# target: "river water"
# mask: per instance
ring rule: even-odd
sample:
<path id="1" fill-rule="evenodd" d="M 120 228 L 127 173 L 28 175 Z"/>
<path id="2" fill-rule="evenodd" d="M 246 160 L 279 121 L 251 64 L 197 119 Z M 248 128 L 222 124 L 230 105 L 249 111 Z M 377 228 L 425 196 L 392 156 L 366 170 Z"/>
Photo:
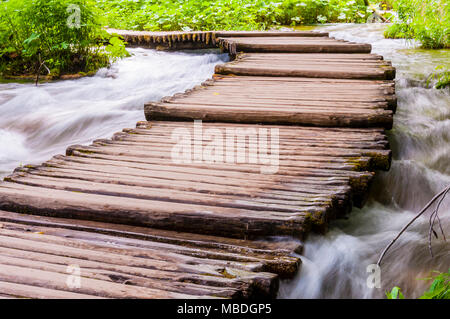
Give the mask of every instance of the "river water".
<path id="1" fill-rule="evenodd" d="M 138 120 L 145 120 L 143 108 L 145 102 L 155 101 L 193 87 L 211 77 L 214 71 L 214 66 L 227 60 L 227 55 L 219 54 L 215 51 L 197 51 L 193 53 L 182 52 L 172 53 L 138 48 L 128 50 L 133 56 L 117 62 L 109 69 L 102 69 L 93 77 L 42 84 L 37 87 L 32 84 L 0 83 L 0 176 L 4 176 L 17 166 L 42 162 L 59 153 L 64 153 L 67 147 L 74 144 L 86 144 L 97 138 L 107 138 L 126 127 L 133 127 Z"/>
<path id="2" fill-rule="evenodd" d="M 439 65 L 450 67 L 450 50 L 417 50 L 417 43 L 403 40 L 383 39 L 382 32 L 385 27 L 381 24 L 337 25 L 319 28 L 330 32 L 330 36 L 351 41 L 372 43 L 373 52 L 383 55 L 386 60 L 390 60 L 397 69 L 396 82 L 396 91 L 398 98 L 398 108 L 394 120 L 394 128 L 388 133 L 393 153 L 393 162 L 389 172 L 379 172 L 372 187 L 370 200 L 363 209 L 354 208 L 348 218 L 333 222 L 326 236 L 312 235 L 305 242 L 302 269 L 296 279 L 281 283 L 280 298 L 383 298 L 385 292 L 395 286 L 399 286 L 407 298 L 415 298 L 421 295 L 431 282 L 417 279 L 427 277 L 432 270 L 447 271 L 450 266 L 450 246 L 448 238 L 446 242 L 440 237 L 432 240 L 433 259 L 428 250 L 428 214 L 415 222 L 386 255 L 381 266 L 381 288 L 369 288 L 367 284 L 367 266 L 376 262 L 382 250 L 408 222 L 433 196 L 450 183 L 450 97 L 449 90 L 426 89 L 426 78 Z M 450 196 L 448 196 L 440 210 L 443 229 L 448 232 L 450 224 Z"/>
<path id="3" fill-rule="evenodd" d="M 397 68 L 397 83 L 398 107 L 393 130 L 388 133 L 394 155 L 391 171 L 377 174 L 368 204 L 362 209 L 354 208 L 348 219 L 335 220 L 326 236 L 312 235 L 305 241 L 302 270 L 294 280 L 281 283 L 280 298 L 382 298 L 385 291 L 396 285 L 401 287 L 405 295 L 411 298 L 419 296 L 429 283 L 416 279 L 426 277 L 431 270 L 446 271 L 450 265 L 449 244 L 440 239 L 433 239 L 434 258 L 430 257 L 427 244 L 428 221 L 426 217 L 419 219 L 401 238 L 386 257 L 381 269 L 381 289 L 368 289 L 366 266 L 376 262 L 380 252 L 405 224 L 441 189 L 450 182 L 450 96 L 448 91 L 425 88 L 425 79 L 439 63 L 449 65 L 449 50 L 430 51 L 414 49 L 415 43 L 398 40 L 383 39 L 382 34 L 383 24 L 329 26 L 322 28 L 338 38 L 373 44 L 373 52 L 381 54 Z M 0 177 L 21 164 L 39 163 L 58 153 L 64 153 L 67 146 L 74 144 L 86 144 L 97 138 L 110 137 L 113 133 L 144 119 L 143 104 L 185 90 L 211 77 L 215 64 L 225 61 L 227 57 L 213 52 L 193 53 L 166 53 L 140 49 L 130 49 L 134 56 L 118 62 L 110 69 L 101 70 L 95 77 L 45 84 L 36 87 L 31 84 L 0 84 Z M 442 226 L 448 231 L 450 223 L 448 197 L 441 210 Z"/>

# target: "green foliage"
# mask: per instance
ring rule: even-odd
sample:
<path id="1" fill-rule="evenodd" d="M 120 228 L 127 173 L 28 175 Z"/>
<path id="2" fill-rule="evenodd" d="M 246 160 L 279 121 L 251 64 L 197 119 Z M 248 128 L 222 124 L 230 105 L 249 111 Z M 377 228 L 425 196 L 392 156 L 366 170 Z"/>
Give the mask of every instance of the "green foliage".
<path id="1" fill-rule="evenodd" d="M 436 271 L 432 271 L 438 275 L 427 278 L 422 279 L 424 280 L 433 280 L 428 290 L 424 292 L 422 296 L 418 299 L 450 299 L 450 268 L 447 273 L 443 273 Z M 390 292 L 386 292 L 387 299 L 405 299 L 399 287 L 394 287 Z"/>
<path id="2" fill-rule="evenodd" d="M 58 76 L 65 73 L 90 72 L 110 64 L 111 60 L 125 55 L 122 41 L 106 33 L 102 28 L 101 15 L 93 0 L 2 0 L 0 4 L 0 72 L 9 75 L 35 74 L 42 60 L 51 71 L 51 75 Z M 103 43 L 109 40 L 110 44 L 105 49 Z M 80 14 L 78 20 L 76 14 L 78 9 Z"/>
<path id="3" fill-rule="evenodd" d="M 450 299 L 450 268 L 447 273 L 442 273 L 435 271 L 438 275 L 434 277 L 426 278 L 424 280 L 433 280 L 433 281 L 430 287 L 419 299 Z"/>
<path id="4" fill-rule="evenodd" d="M 111 57 L 114 62 L 117 58 L 131 55 L 127 52 L 125 44 L 120 38 L 120 36 L 116 34 L 114 34 L 109 38 L 109 42 L 105 48 L 106 52 L 108 52 L 110 57 Z"/>
<path id="5" fill-rule="evenodd" d="M 450 70 L 446 69 L 444 65 L 439 65 L 441 66 L 436 67 L 435 72 L 428 77 L 427 82 L 427 86 L 430 86 L 430 83 L 433 79 L 436 83 L 435 84 L 435 88 L 438 89 L 442 89 L 446 88 L 450 86 Z"/>
<path id="6" fill-rule="evenodd" d="M 405 299 L 402 293 L 400 288 L 396 286 L 390 291 L 392 292 L 386 292 L 386 295 L 387 299 Z"/>
<path id="7" fill-rule="evenodd" d="M 215 1 L 207 0 L 96 0 L 99 6 L 103 11 L 109 27 L 123 29 L 149 30 L 153 31 L 166 30 L 246 30 L 266 29 L 280 25 L 290 25 L 311 24 L 331 22 L 365 22 L 372 10 L 367 10 L 364 0 L 281 0 L 276 2 L 259 0 L 219 0 Z"/>
<path id="8" fill-rule="evenodd" d="M 448 0 L 396 0 L 394 3 L 394 8 L 397 13 L 397 17 L 392 25 L 385 31 L 385 37 L 392 38 L 407 38 L 419 40 L 424 48 L 437 49 L 450 47 L 450 41 L 449 37 L 450 31 L 450 9 Z"/>

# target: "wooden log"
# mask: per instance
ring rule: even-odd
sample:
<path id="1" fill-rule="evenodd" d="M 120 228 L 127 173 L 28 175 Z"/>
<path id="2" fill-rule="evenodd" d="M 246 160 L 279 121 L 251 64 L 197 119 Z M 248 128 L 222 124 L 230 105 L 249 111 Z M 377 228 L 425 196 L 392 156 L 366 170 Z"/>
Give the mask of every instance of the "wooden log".
<path id="1" fill-rule="evenodd" d="M 308 212 L 288 213 L 269 211 L 257 211 L 186 204 L 182 203 L 170 203 L 158 201 L 136 199 L 130 198 L 125 202 L 118 198 L 110 196 L 86 194 L 26 186 L 13 183 L 3 183 L 0 192 L 0 209 L 31 213 L 41 215 L 66 217 L 145 226 L 166 229 L 174 229 L 182 231 L 193 231 L 205 234 L 223 235 L 237 238 L 252 237 L 270 234 L 289 235 L 301 237 L 309 227 L 307 218 Z"/>
<path id="2" fill-rule="evenodd" d="M 259 241 L 246 241 L 227 238 L 175 232 L 139 227 L 133 227 L 125 225 L 108 224 L 96 222 L 26 215 L 0 211 L 0 219 L 3 223 L 3 229 L 21 230 L 30 234 L 43 234 L 75 239 L 92 242 L 96 244 L 102 243 L 106 244 L 112 240 L 123 245 L 150 249 L 154 252 L 167 252 L 194 257 L 189 260 L 185 256 L 182 260 L 183 268 L 178 267 L 181 276 L 185 276 L 193 272 L 200 275 L 201 270 L 187 264 L 203 263 L 222 267 L 226 265 L 251 271 L 259 269 L 275 273 L 284 278 L 294 276 L 300 264 L 300 259 L 289 256 L 293 252 L 301 252 L 302 246 L 296 241 L 288 240 L 281 242 Z M 86 267 L 100 267 L 105 270 L 154 278 L 160 278 L 161 280 L 176 279 L 173 273 L 173 269 L 164 275 L 165 266 L 157 272 L 149 268 L 132 269 L 129 265 L 106 264 L 104 259 L 94 260 L 78 259 L 77 262 L 83 262 Z M 59 263 L 74 263 L 67 255 L 61 257 L 54 255 L 50 258 L 48 254 L 33 253 L 37 260 L 52 261 Z M 20 254 L 27 258 L 32 258 L 31 252 L 26 252 L 9 248 L 4 248 L 1 253 L 5 254 L 5 250 L 12 250 L 14 256 Z M 125 251 L 115 248 L 115 252 L 124 253 L 134 251 L 129 249 Z M 77 247 L 80 247 L 81 242 L 77 242 Z M 109 245 L 107 249 L 111 251 L 112 247 Z M 137 256 L 143 253 L 137 252 Z"/>
<path id="3" fill-rule="evenodd" d="M 315 112 L 304 110 L 287 109 L 280 110 L 275 108 L 262 110 L 257 108 L 245 107 L 239 108 L 239 113 L 235 112 L 234 108 L 226 107 L 198 106 L 194 105 L 187 107 L 175 104 L 149 103 L 145 105 L 145 114 L 147 120 L 181 120 L 185 121 L 200 120 L 207 122 L 257 123 L 311 125 L 326 127 L 331 126 L 362 127 L 383 127 L 387 129 L 392 129 L 392 111 L 388 110 L 384 110 L 350 113 L 351 110 L 348 109 L 341 113 L 331 109 L 327 110 L 318 110 Z"/>
<path id="4" fill-rule="evenodd" d="M 0 211 L 0 218 L 5 221 L 0 229 L 0 258 L 1 280 L 20 285 L 26 284 L 31 288 L 28 297 L 38 297 L 36 290 L 44 289 L 49 295 L 55 290 L 62 291 L 61 295 L 76 297 L 87 295 L 104 297 L 123 298 L 173 297 L 177 298 L 216 297 L 236 298 L 261 297 L 275 297 L 278 287 L 278 279 L 276 275 L 264 272 L 267 268 L 291 276 L 298 270 L 299 259 L 288 256 L 289 250 L 264 250 L 241 246 L 248 242 L 250 246 L 280 248 L 278 243 L 256 243 L 213 237 L 203 237 L 199 235 L 173 233 L 165 231 L 155 231 L 144 228 L 132 228 L 132 230 L 156 235 L 141 240 L 113 237 L 99 233 L 97 229 L 94 234 L 86 233 L 86 229 L 100 225 L 102 231 L 112 229 L 114 235 L 125 229 L 129 235 L 129 227 L 91 222 L 72 222 L 53 218 L 28 216 L 24 218 L 20 215 Z M 72 287 L 65 285 L 67 276 L 66 267 L 74 264 L 80 267 L 81 287 Z M 16 293 L 14 284 L 9 292 Z M 111 239 L 117 244 L 111 246 Z"/>
<path id="5" fill-rule="evenodd" d="M 336 41 L 327 41 L 321 42 L 304 40 L 307 38 L 301 38 L 301 41 L 295 41 L 296 38 L 292 41 L 273 40 L 277 38 L 267 38 L 271 40 L 257 41 L 252 41 L 247 38 L 242 38 L 242 40 L 235 39 L 235 40 L 223 38 L 222 42 L 226 44 L 235 46 L 235 52 L 250 52 L 273 53 L 370 53 L 371 49 L 371 44 L 340 43 Z"/>
<path id="6" fill-rule="evenodd" d="M 316 54 L 300 53 L 241 53 L 235 58 L 238 60 L 245 59 L 268 60 L 272 59 L 279 60 L 304 61 L 324 61 L 345 61 L 350 63 L 370 62 L 374 63 L 383 61 L 383 56 L 376 54 L 371 53 L 369 54 L 363 54 L 353 53 L 349 54 L 327 53 Z"/>
<path id="7" fill-rule="evenodd" d="M 25 284 L 21 284 L 8 282 L 0 281 L 0 290 L 4 294 L 8 295 L 13 298 L 28 298 L 51 299 L 96 299 L 100 298 L 100 297 L 78 293 L 64 291 L 33 286 Z"/>
<path id="8" fill-rule="evenodd" d="M 191 282 L 203 285 L 219 286 L 239 288 L 239 281 L 257 275 L 254 271 L 260 271 L 263 264 L 274 262 L 278 259 L 283 265 L 292 266 L 281 258 L 263 259 L 256 260 L 251 258 L 245 260 L 242 255 L 197 254 L 185 255 L 178 252 L 169 250 L 149 248 L 145 245 L 141 247 L 136 247 L 136 242 L 118 240 L 119 246 L 112 245 L 105 240 L 115 239 L 101 235 L 90 236 L 72 231 L 56 232 L 51 229 L 39 227 L 40 232 L 30 233 L 25 229 L 21 232 L 4 230 L 5 236 L 0 236 L 0 244 L 2 256 L 7 256 L 47 262 L 53 264 L 66 265 L 77 264 L 81 267 L 88 269 L 95 269 L 101 274 L 114 272 L 119 276 L 126 277 L 130 276 L 151 279 L 155 286 L 160 286 L 162 281 L 169 281 L 176 282 L 177 287 L 165 290 L 174 291 L 181 291 L 178 289 L 196 289 L 201 292 L 202 287 L 196 287 L 188 284 L 184 285 L 183 279 L 191 277 Z M 241 276 L 236 276 L 232 280 L 220 274 L 224 267 L 236 270 L 242 270 Z M 100 277 L 105 281 L 117 282 L 112 278 Z M 75 235 L 75 238 L 63 239 L 63 235 Z M 274 274 L 264 274 L 260 276 L 276 278 Z M 14 227 L 15 224 L 6 224 L 5 227 Z M 137 285 L 143 284 L 142 280 Z M 102 255 L 98 256 L 99 251 Z"/>
<path id="9" fill-rule="evenodd" d="M 390 80 L 395 78 L 395 69 L 391 67 L 385 67 L 381 69 L 365 70 L 350 70 L 343 68 L 334 70 L 324 67 L 320 69 L 310 66 L 303 69 L 292 69 L 292 67 L 288 67 L 274 66 L 270 67 L 266 66 L 252 66 L 238 65 L 234 66 L 225 64 L 226 65 L 216 65 L 215 69 L 215 73 L 220 74 L 229 74 L 249 76 L 283 76 L 321 78 L 354 79 L 367 79 Z"/>
<path id="10" fill-rule="evenodd" d="M 128 185 L 128 186 L 121 185 L 119 186 L 108 184 L 92 182 L 78 181 L 73 179 L 53 178 L 33 175 L 23 176 L 16 175 L 8 178 L 9 181 L 21 184 L 69 191 L 73 191 L 92 194 L 99 194 L 112 196 L 133 198 L 179 202 L 212 206 L 238 208 L 256 210 L 269 210 L 271 209 L 282 212 L 298 212 L 301 207 L 314 207 L 318 205 L 325 205 L 330 202 L 331 198 L 311 196 L 310 201 L 306 201 L 301 199 L 295 200 L 267 198 L 259 197 L 258 194 L 254 194 L 255 198 L 247 199 L 237 196 L 229 195 L 201 194 L 194 192 L 183 191 L 167 189 L 151 189 L 144 187 Z"/>

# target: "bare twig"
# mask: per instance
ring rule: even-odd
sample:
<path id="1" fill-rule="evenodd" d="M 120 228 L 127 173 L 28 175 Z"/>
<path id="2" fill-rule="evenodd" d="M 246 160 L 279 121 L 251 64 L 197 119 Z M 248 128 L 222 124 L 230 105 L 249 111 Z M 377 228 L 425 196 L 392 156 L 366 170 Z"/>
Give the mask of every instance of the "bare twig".
<path id="1" fill-rule="evenodd" d="M 425 206 L 408 224 L 404 226 L 398 234 L 385 248 L 381 254 L 378 260 L 377 264 L 378 266 L 381 264 L 382 260 L 386 253 L 398 239 L 414 221 L 420 217 L 436 200 L 440 198 L 440 199 L 436 208 L 433 212 L 432 215 L 434 214 L 435 216 L 430 226 L 430 232 L 432 231 L 432 227 L 434 223 L 434 221 L 437 215 L 440 205 L 447 194 L 450 190 L 450 185 L 448 185 L 430 200 Z M 431 245 L 431 238 L 429 238 L 429 245 Z M 441 230 L 443 234 L 442 228 L 441 226 Z M 430 219 L 431 221 L 431 216 Z M 445 239 L 445 234 L 444 237 Z"/>
<path id="2" fill-rule="evenodd" d="M 46 67 L 45 68 L 47 71 L 49 75 L 51 72 L 47 66 L 45 65 L 45 61 L 41 61 L 41 56 L 39 52 L 39 64 L 40 64 L 38 69 L 37 71 L 37 75 L 35 83 L 36 87 L 38 85 L 40 74 L 42 67 Z"/>
<path id="3" fill-rule="evenodd" d="M 431 243 L 431 235 L 433 232 L 437 239 L 437 234 L 434 229 L 434 225 L 437 218 L 438 220 L 439 226 L 443 235 L 444 241 L 445 239 L 445 235 L 442 228 L 438 214 L 439 209 L 442 202 L 447 194 L 450 190 L 450 187 L 448 187 L 441 197 L 435 209 L 431 215 L 430 216 L 430 221 L 429 234 L 428 236 L 429 240 L 428 245 L 431 256 L 433 257 L 433 255 Z"/>

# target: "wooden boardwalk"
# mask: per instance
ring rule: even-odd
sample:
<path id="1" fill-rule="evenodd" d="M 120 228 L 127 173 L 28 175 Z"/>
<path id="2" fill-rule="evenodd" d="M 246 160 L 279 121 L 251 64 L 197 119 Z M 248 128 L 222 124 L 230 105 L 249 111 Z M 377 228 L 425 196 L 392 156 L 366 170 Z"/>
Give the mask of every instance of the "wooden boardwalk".
<path id="1" fill-rule="evenodd" d="M 134 45 L 170 44 L 170 48 L 220 46 L 236 59 L 217 68 L 213 78 L 191 90 L 144 105 L 147 120 L 117 133 L 110 139 L 97 140 L 88 146 L 75 145 L 68 148 L 65 155 L 57 155 L 45 163 L 17 168 L 0 186 L 0 296 L 81 298 L 100 297 L 124 298 L 275 297 L 279 278 L 292 278 L 300 265 L 300 259 L 291 254 L 301 252 L 300 242 L 311 230 L 325 231 L 329 220 L 349 212 L 353 205 L 364 205 L 375 170 L 389 170 L 392 155 L 384 131 L 391 128 L 396 105 L 394 83 L 395 69 L 379 55 L 370 54 L 370 45 L 352 43 L 328 38 L 327 34 L 298 32 L 261 32 L 121 33 Z M 79 265 L 81 272 L 81 287 L 69 287 L 66 283 L 68 265 Z M 258 147 L 266 143 L 266 148 L 249 152 L 255 142 Z M 235 148 L 244 147 L 247 152 L 241 158 Z M 180 144 L 180 138 L 189 141 L 188 148 Z"/>

